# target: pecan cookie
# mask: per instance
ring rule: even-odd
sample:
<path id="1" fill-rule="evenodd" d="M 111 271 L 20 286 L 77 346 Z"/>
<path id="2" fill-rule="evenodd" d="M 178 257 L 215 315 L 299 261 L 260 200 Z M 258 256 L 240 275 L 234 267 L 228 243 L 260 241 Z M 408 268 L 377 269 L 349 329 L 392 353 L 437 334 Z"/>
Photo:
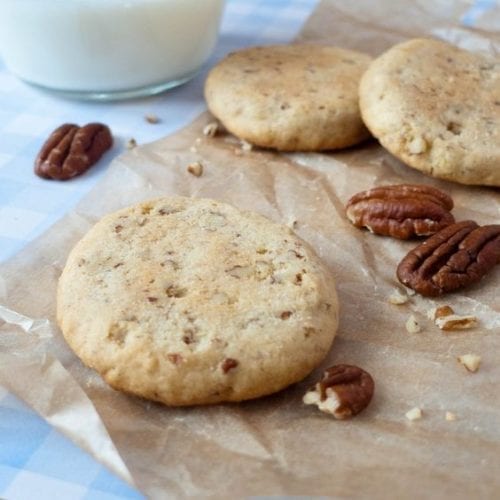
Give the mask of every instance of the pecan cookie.
<path id="1" fill-rule="evenodd" d="M 500 186 L 500 61 L 466 51 L 444 42 L 430 39 L 414 39 L 395 46 L 373 61 L 360 82 L 360 106 L 363 120 L 372 133 L 386 149 L 408 165 L 429 175 L 465 184 Z"/>
<path id="2" fill-rule="evenodd" d="M 261 216 L 212 200 L 180 198 L 165 198 L 142 203 L 106 216 L 92 228 L 71 252 L 59 282 L 57 306 L 58 322 L 68 343 L 85 364 L 97 370 L 113 388 L 172 405 L 187 405 L 246 400 L 274 392 L 302 379 L 321 361 L 329 350 L 337 328 L 337 300 L 333 278 L 310 247 L 286 227 L 274 223 Z"/>
<path id="3" fill-rule="evenodd" d="M 294 44 L 247 48 L 229 55 L 210 71 L 205 86 L 205 96 L 209 109 L 231 133 L 255 145 L 287 151 L 314 151 L 343 148 L 353 145 L 370 136 L 361 119 L 358 102 L 358 87 L 360 78 L 371 60 L 369 56 L 361 53 L 329 46 Z"/>

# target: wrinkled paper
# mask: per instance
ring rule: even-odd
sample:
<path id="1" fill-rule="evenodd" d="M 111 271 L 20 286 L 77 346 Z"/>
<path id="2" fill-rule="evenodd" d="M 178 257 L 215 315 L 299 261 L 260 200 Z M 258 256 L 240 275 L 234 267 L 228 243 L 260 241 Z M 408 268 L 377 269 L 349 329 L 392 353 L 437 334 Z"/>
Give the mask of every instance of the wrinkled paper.
<path id="1" fill-rule="evenodd" d="M 482 224 L 498 223 L 500 216 L 500 190 L 465 186 L 430 178 L 400 163 L 374 141 L 332 154 L 279 154 L 260 150 L 244 151 L 237 140 L 229 136 L 204 137 L 201 129 L 212 119 L 205 114 L 187 128 L 167 138 L 131 150 L 113 162 L 106 176 L 76 208 L 14 259 L 0 267 L 0 383 L 29 404 L 50 423 L 150 498 L 195 497 L 233 498 L 245 495 L 323 495 L 339 497 L 401 498 L 438 496 L 442 498 L 495 498 L 500 490 L 500 265 L 475 287 L 435 300 L 414 296 L 406 305 L 391 305 L 387 298 L 400 287 L 394 275 L 397 264 L 415 243 L 379 237 L 354 228 L 346 219 L 343 206 L 352 194 L 376 185 L 399 183 L 424 183 L 444 189 L 454 198 L 456 220 L 473 219 Z M 311 244 L 335 274 L 340 302 L 340 327 L 332 349 L 322 366 L 302 382 L 275 395 L 244 403 L 187 408 L 170 408 L 113 391 L 92 370 L 85 368 L 66 345 L 54 321 L 56 283 L 71 247 L 102 215 L 138 201 L 165 195 L 210 197 L 258 212 L 280 223 L 296 222 L 295 232 Z M 303 29 L 302 40 L 321 41 L 376 54 L 406 38 L 424 35 L 438 36 L 473 50 L 498 52 L 500 35 L 489 30 L 499 26 L 499 8 L 476 20 L 477 30 L 464 27 L 459 21 L 471 7 L 471 2 L 376 2 L 323 1 Z M 325 367 L 337 363 L 355 363 L 371 373 L 377 386 L 373 402 L 361 415 L 349 421 L 337 421 L 300 402 L 303 394 Z M 443 333 L 425 315 L 430 308 L 449 304 L 460 314 L 476 314 L 480 325 L 472 330 Z M 468 352 L 483 356 L 479 372 L 470 374 L 455 359 Z M 419 334 L 408 334 L 404 323 L 412 313 L 423 327 Z M 186 172 L 187 164 L 199 160 L 205 168 L 199 179 Z M 423 419 L 409 423 L 404 414 L 413 407 L 423 408 Z M 457 421 L 445 421 L 446 411 L 456 413 Z"/>

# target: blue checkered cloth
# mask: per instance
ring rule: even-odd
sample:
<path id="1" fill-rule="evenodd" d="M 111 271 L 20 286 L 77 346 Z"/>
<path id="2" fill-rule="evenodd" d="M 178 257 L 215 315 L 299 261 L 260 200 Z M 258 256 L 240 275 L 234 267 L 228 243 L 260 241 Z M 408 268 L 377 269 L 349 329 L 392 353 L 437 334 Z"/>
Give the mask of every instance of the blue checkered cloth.
<path id="1" fill-rule="evenodd" d="M 164 137 L 190 122 L 205 109 L 202 90 L 207 68 L 229 51 L 250 45 L 286 42 L 295 37 L 318 0 L 228 0 L 221 30 L 221 36 L 213 56 L 199 75 L 187 84 L 157 97 L 118 103 L 86 103 L 60 99 L 31 88 L 7 72 L 0 58 L 0 261 L 12 256 L 73 208 L 103 175 L 110 161 L 125 150 L 126 143 L 132 137 L 140 144 Z M 144 498 L 140 494 L 115 476 L 64 437 L 16 398 L 0 388 L 0 497 L 10 500 L 80 499 L 107 500 L 122 498 Z M 42 180 L 33 174 L 33 160 L 50 132 L 63 122 L 86 123 L 98 120 L 109 125 L 116 139 L 113 147 L 94 168 L 82 176 L 65 183 Z M 157 115 L 162 122 L 153 125 L 146 122 L 143 117 L 149 113 Z"/>

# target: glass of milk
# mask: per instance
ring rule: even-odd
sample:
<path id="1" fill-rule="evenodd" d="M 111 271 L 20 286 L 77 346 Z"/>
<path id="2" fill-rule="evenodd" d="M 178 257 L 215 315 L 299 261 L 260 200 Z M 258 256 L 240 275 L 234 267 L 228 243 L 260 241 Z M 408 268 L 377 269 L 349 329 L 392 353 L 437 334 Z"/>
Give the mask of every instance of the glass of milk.
<path id="1" fill-rule="evenodd" d="M 225 0 L 0 0 L 0 54 L 9 70 L 27 82 L 71 97 L 103 100 L 128 98 L 155 94 L 183 83 L 193 77 L 214 50 Z"/>

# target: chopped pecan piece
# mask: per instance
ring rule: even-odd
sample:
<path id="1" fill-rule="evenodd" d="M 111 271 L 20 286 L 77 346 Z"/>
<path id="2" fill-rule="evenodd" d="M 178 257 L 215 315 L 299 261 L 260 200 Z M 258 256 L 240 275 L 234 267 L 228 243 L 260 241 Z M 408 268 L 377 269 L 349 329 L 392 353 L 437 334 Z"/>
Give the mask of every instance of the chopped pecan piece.
<path id="1" fill-rule="evenodd" d="M 500 225 L 478 226 L 474 221 L 464 221 L 447 227 L 429 238 L 406 255 L 400 263 L 397 269 L 397 276 L 402 283 L 424 296 L 438 296 L 458 289 L 479 281 L 484 275 L 500 261 Z"/>
<path id="2" fill-rule="evenodd" d="M 35 161 L 35 173 L 42 178 L 60 180 L 66 180 L 82 174 L 98 161 L 105 151 L 111 147 L 113 141 L 111 133 L 107 126 L 99 123 L 91 123 L 82 127 L 72 124 L 64 124 L 57 128 L 50 136 L 41 149 Z"/>
<path id="3" fill-rule="evenodd" d="M 351 197 L 346 206 L 346 213 L 349 220 L 357 227 L 365 227 L 375 234 L 390 236 L 400 239 L 407 239 L 434 234 L 443 228 L 454 223 L 454 218 L 450 211 L 453 207 L 453 201 L 447 194 L 431 186 L 402 184 L 403 185 L 382 186 L 358 193 Z"/>
<path id="4" fill-rule="evenodd" d="M 457 315 L 451 307 L 446 305 L 429 310 L 427 316 L 432 319 L 439 328 L 446 331 L 455 330 L 460 330 L 472 328 L 477 325 L 477 317 L 470 315 Z"/>
<path id="5" fill-rule="evenodd" d="M 357 414 L 367 407 L 371 400 L 374 392 L 374 382 L 370 374 L 358 367 L 350 365 L 337 365 L 326 369 L 320 382 L 319 382 L 304 395 L 303 400 L 304 404 L 316 404 L 320 410 L 331 414 L 338 419 L 347 419 Z"/>
<path id="6" fill-rule="evenodd" d="M 469 372 L 475 373 L 479 368 L 481 362 L 481 358 L 479 355 L 473 354 L 467 354 L 460 356 L 457 358 L 458 362 L 462 364 Z"/>
<path id="7" fill-rule="evenodd" d="M 413 421 L 421 419 L 423 414 L 422 410 L 418 407 L 415 407 L 405 413 L 405 416 L 408 420 Z"/>
<path id="8" fill-rule="evenodd" d="M 223 373 L 226 374 L 231 370 L 235 368 L 239 365 L 239 362 L 235 359 L 231 358 L 227 358 L 222 362 L 221 366 Z"/>

